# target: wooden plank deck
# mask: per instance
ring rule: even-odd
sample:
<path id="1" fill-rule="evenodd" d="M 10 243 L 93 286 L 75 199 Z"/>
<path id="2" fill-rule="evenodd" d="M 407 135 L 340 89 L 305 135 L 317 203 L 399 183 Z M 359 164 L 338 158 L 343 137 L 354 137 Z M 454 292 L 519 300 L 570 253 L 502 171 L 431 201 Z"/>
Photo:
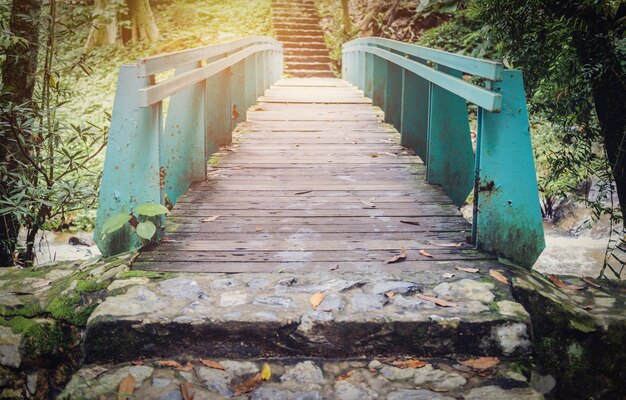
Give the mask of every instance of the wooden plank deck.
<path id="1" fill-rule="evenodd" d="M 493 257 L 463 245 L 470 231 L 470 226 L 439 187 L 424 183 L 425 168 L 420 158 L 400 146 L 398 133 L 382 121 L 382 115 L 361 92 L 340 79 L 286 79 L 269 89 L 248 114 L 248 119 L 234 134 L 233 145 L 217 154 L 206 182 L 195 184 L 178 202 L 168 218 L 168 241 L 143 253 L 135 267 L 143 270 L 234 273 L 245 272 L 310 272 L 323 269 L 342 271 L 411 271 L 457 265 L 493 265 Z M 385 261 L 401 252 L 402 246 L 408 249 L 407 260 L 387 265 Z M 202 221 L 218 215 L 214 221 Z M 425 250 L 432 258 L 419 253 Z"/>

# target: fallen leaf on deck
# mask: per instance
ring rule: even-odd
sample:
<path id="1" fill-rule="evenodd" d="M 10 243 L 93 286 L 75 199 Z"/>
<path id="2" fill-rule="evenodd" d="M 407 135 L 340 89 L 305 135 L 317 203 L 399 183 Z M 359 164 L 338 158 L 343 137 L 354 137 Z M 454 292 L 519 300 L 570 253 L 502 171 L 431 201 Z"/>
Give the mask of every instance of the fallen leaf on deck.
<path id="1" fill-rule="evenodd" d="M 315 293 L 310 299 L 310 304 L 314 307 L 312 308 L 317 308 L 319 305 L 324 299 L 325 295 L 322 293 Z"/>
<path id="2" fill-rule="evenodd" d="M 218 362 L 206 359 L 201 359 L 200 361 L 204 366 L 215 369 L 223 370 L 226 368 Z"/>
<path id="3" fill-rule="evenodd" d="M 395 256 L 391 258 L 386 261 L 387 264 L 398 262 L 398 261 L 406 259 L 407 253 L 407 249 L 404 247 L 402 247 L 402 251 L 400 255 Z"/>
<path id="4" fill-rule="evenodd" d="M 596 283 L 589 278 L 584 276 L 582 276 L 582 280 L 586 283 L 595 288 L 601 288 L 602 286 Z"/>
<path id="5" fill-rule="evenodd" d="M 470 268 L 460 267 L 456 267 L 457 270 L 470 273 L 475 273 L 479 272 L 479 269 L 477 268 Z"/>
<path id="6" fill-rule="evenodd" d="M 180 389 L 183 399 L 184 400 L 193 400 L 195 395 L 195 390 L 192 383 L 188 381 L 184 381 L 180 383 Z"/>
<path id="7" fill-rule="evenodd" d="M 379 157 L 377 156 L 379 155 L 375 153 L 371 153 L 370 156 L 370 157 L 375 158 Z"/>
<path id="8" fill-rule="evenodd" d="M 495 270 L 491 269 L 490 271 L 489 269 L 489 275 L 498 281 L 504 284 L 508 285 L 509 283 L 508 278 L 507 278 L 499 272 Z"/>
<path id="9" fill-rule="evenodd" d="M 262 380 L 268 381 L 271 377 L 271 370 L 269 364 L 265 363 L 264 363 L 262 368 L 261 375 Z"/>
<path id="10" fill-rule="evenodd" d="M 133 394 L 135 387 L 136 382 L 132 374 L 129 373 L 126 378 L 121 381 L 118 392 L 118 400 L 127 399 Z"/>
<path id="11" fill-rule="evenodd" d="M 388 152 L 384 152 L 381 154 L 389 155 L 395 157 L 399 156 L 398 155 L 393 153 Z"/>
<path id="12" fill-rule="evenodd" d="M 200 222 L 211 222 L 216 220 L 221 216 L 219 215 L 215 215 L 217 216 L 212 216 L 208 218 L 200 220 L 202 221 Z"/>
<path id="13" fill-rule="evenodd" d="M 396 293 L 392 291 L 389 291 L 385 293 L 385 295 L 386 297 L 391 299 L 392 298 L 396 295 Z"/>
<path id="14" fill-rule="evenodd" d="M 265 107 L 258 105 L 256 105 L 251 108 L 251 111 L 268 111 Z"/>
<path id="15" fill-rule="evenodd" d="M 442 276 L 444 279 L 450 279 L 456 275 L 452 273 L 446 273 L 442 274 Z"/>
<path id="16" fill-rule="evenodd" d="M 460 247 L 464 244 L 462 243 L 443 243 L 433 242 L 431 241 L 430 243 L 436 246 L 441 247 Z"/>
<path id="17" fill-rule="evenodd" d="M 339 265 L 335 265 L 335 266 L 329 268 L 329 271 L 333 271 L 339 269 Z"/>
<path id="18" fill-rule="evenodd" d="M 473 369 L 482 370 L 489 369 L 499 364 L 500 360 L 494 357 L 481 357 L 464 361 L 460 361 L 460 364 L 467 366 Z"/>
<path id="19" fill-rule="evenodd" d="M 423 256 L 425 257 L 432 258 L 433 258 L 433 255 L 432 255 L 426 251 L 424 250 L 419 250 L 418 253 Z"/>
<path id="20" fill-rule="evenodd" d="M 400 220 L 401 223 L 412 225 L 420 225 L 420 222 L 414 221 L 404 220 Z"/>
<path id="21" fill-rule="evenodd" d="M 242 383 L 236 387 L 235 391 L 234 396 L 240 396 L 244 394 L 248 393 L 252 391 L 261 384 L 262 380 L 261 373 L 258 373 Z"/>
<path id="22" fill-rule="evenodd" d="M 371 208 L 375 208 L 376 206 L 376 205 L 368 201 L 362 201 L 360 202 L 366 206 L 366 207 Z"/>
<path id="23" fill-rule="evenodd" d="M 301 195 L 313 192 L 310 190 L 307 191 L 303 191 L 294 193 L 294 195 Z"/>
<path id="24" fill-rule="evenodd" d="M 391 364 L 398 368 L 402 369 L 409 368 L 421 368 L 429 364 L 425 362 L 420 360 L 411 359 L 409 360 L 401 360 L 393 361 Z"/>
<path id="25" fill-rule="evenodd" d="M 255 230 L 255 232 L 259 232 L 263 231 L 263 228 L 261 227 L 256 227 Z"/>
<path id="26" fill-rule="evenodd" d="M 559 279 L 556 275 L 552 274 L 550 275 L 549 276 L 549 280 L 556 286 L 560 288 L 574 290 L 582 290 L 583 288 L 579 286 L 571 284 L 568 284 Z"/>
<path id="27" fill-rule="evenodd" d="M 417 297 L 423 300 L 429 301 L 443 307 L 452 307 L 456 306 L 456 304 L 452 302 L 434 297 L 425 295 L 418 294 Z"/>
<path id="28" fill-rule="evenodd" d="M 348 371 L 348 372 L 342 375 L 336 376 L 335 380 L 338 381 L 342 381 L 346 380 L 352 376 L 354 372 L 355 371 Z"/>
<path id="29" fill-rule="evenodd" d="M 159 361 L 159 365 L 163 367 L 168 367 L 173 368 L 180 371 L 189 371 L 193 369 L 193 365 L 189 362 L 184 366 L 183 366 L 179 363 L 177 361 L 171 360 L 162 360 L 164 361 Z"/>
<path id="30" fill-rule="evenodd" d="M 227 151 L 233 152 L 237 152 L 239 150 L 232 148 L 226 148 Z"/>

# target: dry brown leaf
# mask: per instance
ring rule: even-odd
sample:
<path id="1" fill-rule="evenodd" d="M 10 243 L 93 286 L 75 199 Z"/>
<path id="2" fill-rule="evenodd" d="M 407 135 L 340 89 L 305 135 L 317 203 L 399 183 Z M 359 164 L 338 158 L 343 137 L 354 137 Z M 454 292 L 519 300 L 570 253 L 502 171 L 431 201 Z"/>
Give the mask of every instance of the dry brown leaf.
<path id="1" fill-rule="evenodd" d="M 395 256 L 391 258 L 386 261 L 387 264 L 398 262 L 398 261 L 406 259 L 407 253 L 407 249 L 404 247 L 402 247 L 402 250 L 400 255 Z"/>
<path id="2" fill-rule="evenodd" d="M 223 370 L 226 368 L 218 362 L 206 359 L 201 359 L 200 361 L 204 366 L 215 369 Z"/>
<path id="3" fill-rule="evenodd" d="M 414 359 L 409 359 L 411 360 L 397 360 L 392 362 L 391 364 L 398 368 L 404 369 L 407 368 L 421 368 L 429 364 L 423 361 Z"/>
<path id="4" fill-rule="evenodd" d="M 317 308 L 324 299 L 325 295 L 322 293 L 315 293 L 310 299 L 310 303 L 314 309 Z"/>
<path id="5" fill-rule="evenodd" d="M 121 382 L 119 387 L 118 394 L 118 400 L 128 399 L 133 393 L 135 388 L 135 383 L 136 383 L 135 379 L 132 374 L 129 373 Z"/>
<path id="6" fill-rule="evenodd" d="M 370 157 L 375 158 L 379 157 L 377 156 L 379 155 L 375 153 L 371 153 L 370 156 Z"/>
<path id="7" fill-rule="evenodd" d="M 596 283 L 590 278 L 583 276 L 582 275 L 582 280 L 586 283 L 593 287 L 598 289 L 602 287 L 602 286 Z"/>
<path id="8" fill-rule="evenodd" d="M 247 380 L 238 385 L 235 390 L 234 396 L 240 396 L 244 394 L 248 393 L 252 391 L 261 384 L 262 380 L 260 372 L 255 375 Z"/>
<path id="9" fill-rule="evenodd" d="M 331 267 L 330 266 L 329 271 L 333 271 L 339 269 L 339 265 L 336 265 Z"/>
<path id="10" fill-rule="evenodd" d="M 182 370 L 183 366 L 179 363 L 177 361 L 171 360 L 161 360 L 163 361 L 159 361 L 159 365 L 163 367 L 167 367 L 174 368 L 178 370 Z"/>
<path id="11" fill-rule="evenodd" d="M 212 216 L 208 218 L 202 219 L 201 222 L 211 222 L 216 220 L 221 216 L 217 215 L 216 216 Z"/>
<path id="12" fill-rule="evenodd" d="M 396 293 L 392 291 L 387 291 L 389 292 L 384 293 L 386 297 L 391 299 L 392 298 L 396 295 Z"/>
<path id="13" fill-rule="evenodd" d="M 302 191 L 294 193 L 294 195 L 300 195 L 307 194 L 312 192 L 312 190 L 308 190 L 306 191 Z"/>
<path id="14" fill-rule="evenodd" d="M 456 247 L 460 247 L 464 244 L 462 243 L 442 243 L 430 241 L 431 244 L 440 247 L 452 247 L 450 248 Z"/>
<path id="15" fill-rule="evenodd" d="M 342 375 L 336 376 L 335 380 L 338 381 L 343 381 L 348 379 L 353 375 L 354 371 L 348 371 L 348 372 Z"/>
<path id="16" fill-rule="evenodd" d="M 420 224 L 420 222 L 416 221 L 404 220 L 400 220 L 400 222 L 406 224 L 419 226 Z"/>
<path id="17" fill-rule="evenodd" d="M 568 284 L 559 279 L 556 275 L 552 274 L 550 275 L 549 276 L 549 280 L 556 286 L 560 288 L 572 290 L 581 290 L 584 289 L 580 286 L 575 285 L 571 284 Z"/>
<path id="18" fill-rule="evenodd" d="M 425 256 L 423 257 L 433 258 L 433 255 L 429 254 L 427 251 L 423 250 L 419 250 L 418 253 L 423 256 Z"/>
<path id="19" fill-rule="evenodd" d="M 130 363 L 133 365 L 142 365 L 146 364 L 142 361 L 134 361 Z"/>
<path id="20" fill-rule="evenodd" d="M 425 295 L 418 294 L 417 297 L 421 298 L 420 299 L 432 302 L 440 306 L 445 307 L 452 307 L 456 306 L 456 304 L 452 302 L 434 297 Z"/>
<path id="21" fill-rule="evenodd" d="M 504 284 L 508 285 L 509 283 L 508 278 L 507 278 L 502 274 L 499 272 L 495 270 L 491 269 L 490 271 L 489 269 L 489 275 L 498 281 Z"/>
<path id="22" fill-rule="evenodd" d="M 477 268 L 470 268 L 460 267 L 456 267 L 457 270 L 470 273 L 475 273 L 479 272 L 479 269 Z"/>
<path id="23" fill-rule="evenodd" d="M 190 362 L 186 362 L 188 363 L 184 366 L 182 366 L 180 370 L 186 372 L 187 372 L 191 371 L 194 367 L 192 363 Z"/>
<path id="24" fill-rule="evenodd" d="M 180 389 L 183 399 L 184 400 L 193 400 L 195 395 L 195 388 L 194 388 L 192 383 L 188 381 L 184 381 L 180 383 Z"/>
<path id="25" fill-rule="evenodd" d="M 482 370 L 489 369 L 499 364 L 500 360 L 494 357 L 481 357 L 464 361 L 460 361 L 460 364 L 467 366 L 473 369 Z"/>
<path id="26" fill-rule="evenodd" d="M 256 227 L 255 230 L 255 232 L 262 232 L 263 230 L 263 228 L 261 227 Z"/>
<path id="27" fill-rule="evenodd" d="M 431 387 L 428 389 L 434 392 L 442 393 L 449 392 L 449 389 L 448 389 L 441 387 Z"/>

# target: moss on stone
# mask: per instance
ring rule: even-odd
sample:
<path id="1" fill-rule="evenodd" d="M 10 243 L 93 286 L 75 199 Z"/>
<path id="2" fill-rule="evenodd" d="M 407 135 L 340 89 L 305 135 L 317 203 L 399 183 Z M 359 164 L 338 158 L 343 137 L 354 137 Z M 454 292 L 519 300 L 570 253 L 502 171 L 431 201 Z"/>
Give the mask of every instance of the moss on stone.
<path id="1" fill-rule="evenodd" d="M 86 279 L 84 280 L 80 280 L 77 284 L 75 290 L 78 293 L 91 293 L 106 289 L 109 283 L 108 281 L 98 282 L 91 280 Z"/>
<path id="2" fill-rule="evenodd" d="M 86 326 L 87 320 L 97 305 L 95 304 L 81 306 L 80 296 L 67 296 L 63 295 L 54 299 L 49 305 L 46 310 L 49 313 L 56 319 L 65 321 L 76 326 L 82 327 Z"/>
<path id="3" fill-rule="evenodd" d="M 137 270 L 132 270 L 130 271 L 125 271 L 120 274 L 119 279 L 123 279 L 137 277 L 145 277 L 149 279 L 153 279 L 157 280 L 162 279 L 169 279 L 174 276 L 172 273 L 160 272 L 149 271 Z"/>
<path id="4" fill-rule="evenodd" d="M 62 329 L 56 321 L 30 319 L 22 317 L 16 317 L 8 321 L 14 334 L 22 334 L 25 348 L 24 353 L 30 358 L 38 358 L 55 353 L 60 347 L 64 345 L 66 339 Z"/>
<path id="5" fill-rule="evenodd" d="M 31 302 L 22 306 L 11 307 L 4 305 L 0 305 L 0 316 L 7 317 L 17 316 L 28 317 L 33 317 L 41 314 L 43 310 L 42 311 L 41 307 L 38 302 Z"/>

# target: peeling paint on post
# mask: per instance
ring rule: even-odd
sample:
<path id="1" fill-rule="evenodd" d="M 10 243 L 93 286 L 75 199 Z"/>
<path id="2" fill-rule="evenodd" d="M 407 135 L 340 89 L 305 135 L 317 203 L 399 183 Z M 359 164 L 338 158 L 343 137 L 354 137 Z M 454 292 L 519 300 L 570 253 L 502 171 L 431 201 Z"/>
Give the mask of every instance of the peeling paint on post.
<path id="1" fill-rule="evenodd" d="M 149 78 L 138 78 L 138 67 L 134 65 L 126 65 L 121 67 L 119 72 L 106 153 L 106 158 L 99 196 L 99 202 L 94 235 L 94 239 L 103 255 L 107 256 L 138 248 L 141 244 L 140 240 L 128 226 L 106 236 L 102 236 L 102 228 L 107 219 L 119 213 L 132 211 L 138 205 L 146 203 L 162 204 L 163 197 L 160 185 L 160 157 L 159 148 L 162 141 L 161 118 L 161 102 L 146 108 L 139 108 L 138 89 L 144 88 L 151 83 Z"/>
<path id="2" fill-rule="evenodd" d="M 502 82 L 493 82 L 493 90 L 503 94 L 502 112 L 498 113 L 490 113 L 480 109 L 479 152 L 479 180 L 477 224 L 477 244 L 486 250 L 494 252 L 530 269 L 545 247 L 545 243 L 528 118 L 521 71 L 513 70 L 505 70 Z"/>
<path id="3" fill-rule="evenodd" d="M 414 149 L 417 155 L 419 155 L 426 164 L 427 160 L 427 144 L 429 89 L 428 81 L 410 72 L 406 71 L 405 76 L 402 105 L 403 109 L 402 114 L 401 144 L 406 147 Z"/>
<path id="4" fill-rule="evenodd" d="M 468 113 L 466 100 L 447 91 L 433 84 L 430 91 L 430 107 L 428 129 L 428 146 L 427 179 L 429 183 L 441 185 L 444 190 L 457 206 L 463 205 L 474 184 L 475 162 L 470 133 Z M 437 69 L 459 78 L 463 78 L 460 72 L 440 65 Z"/>
<path id="5" fill-rule="evenodd" d="M 170 97 L 164 133 L 163 148 L 163 166 L 165 173 L 165 192 L 173 205 L 177 200 L 184 193 L 192 182 L 204 180 L 206 173 L 204 126 L 205 108 L 204 99 L 205 86 L 203 81 Z M 175 75 L 179 75 L 199 67 L 198 63 L 176 68 Z"/>

